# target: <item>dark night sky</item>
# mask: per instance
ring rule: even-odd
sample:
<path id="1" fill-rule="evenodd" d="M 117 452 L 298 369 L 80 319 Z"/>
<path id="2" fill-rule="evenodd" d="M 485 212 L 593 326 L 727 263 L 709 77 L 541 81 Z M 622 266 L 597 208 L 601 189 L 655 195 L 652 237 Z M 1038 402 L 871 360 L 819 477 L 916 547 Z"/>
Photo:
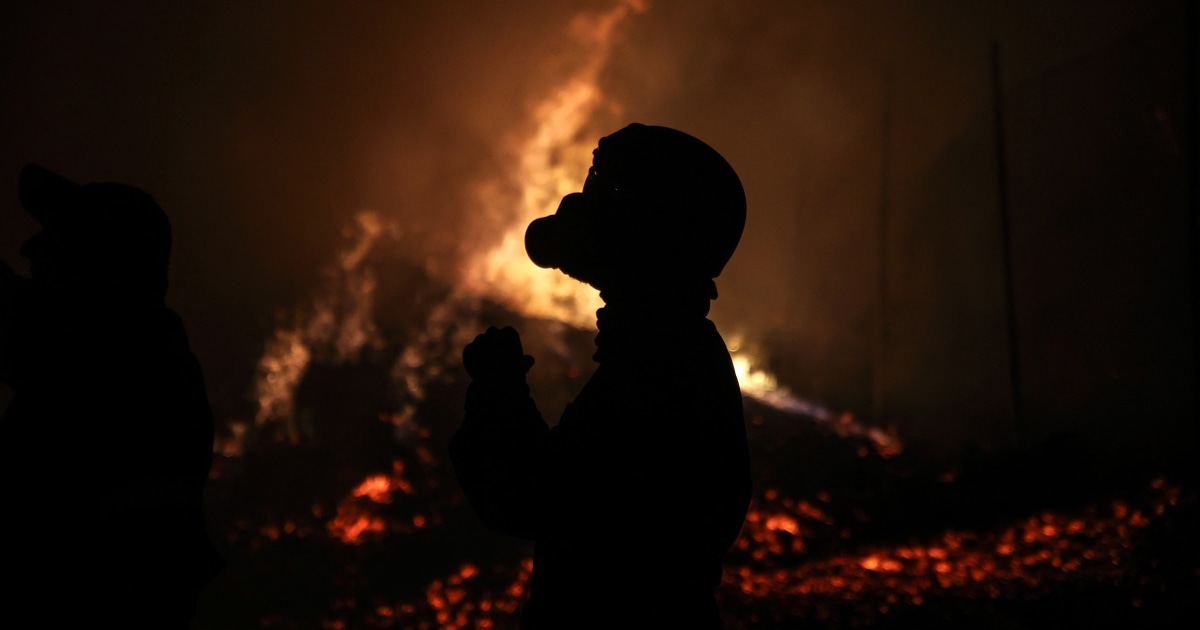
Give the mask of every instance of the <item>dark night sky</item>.
<path id="1" fill-rule="evenodd" d="M 723 330 L 745 329 L 768 345 L 779 375 L 799 392 L 867 411 L 876 287 L 883 75 L 892 69 L 889 255 L 892 350 L 886 371 L 891 412 L 912 434 L 947 441 L 1006 439 L 1008 411 L 988 52 L 993 37 L 1003 43 L 1019 311 L 1025 335 L 1030 414 L 1038 439 L 1070 428 L 1142 448 L 1195 427 L 1184 186 L 1183 33 L 1180 1 L 813 2 L 652 2 L 623 28 L 602 82 L 630 120 L 675 126 L 710 142 L 736 167 L 746 186 L 751 214 L 739 253 L 722 277 L 714 315 Z M 152 192 L 172 217 L 177 235 L 169 301 L 184 317 L 213 388 L 243 387 L 220 379 L 254 363 L 275 312 L 302 297 L 338 244 L 335 236 L 356 210 L 372 207 L 401 222 L 411 260 L 453 263 L 456 239 L 472 210 L 464 190 L 496 164 L 498 142 L 525 121 L 527 108 L 560 80 L 575 54 L 565 26 L 578 11 L 608 8 L 611 2 L 435 2 L 77 3 L 21 1 L 0 7 L 0 182 L 0 256 L 20 269 L 17 248 L 36 229 L 16 202 L 15 177 L 25 162 L 38 162 L 81 181 L 129 181 Z"/>

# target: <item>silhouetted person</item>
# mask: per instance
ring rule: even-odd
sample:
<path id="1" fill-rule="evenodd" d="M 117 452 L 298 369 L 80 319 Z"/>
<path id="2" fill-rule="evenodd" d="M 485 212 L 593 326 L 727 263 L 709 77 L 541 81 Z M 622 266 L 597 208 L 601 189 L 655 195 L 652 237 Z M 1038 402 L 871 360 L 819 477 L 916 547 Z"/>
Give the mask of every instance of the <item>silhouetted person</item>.
<path id="1" fill-rule="evenodd" d="M 526 250 L 536 265 L 555 268 L 598 289 L 606 305 L 598 311 L 597 370 L 554 428 L 547 428 L 529 394 L 524 375 L 532 364 L 513 328 L 489 329 L 464 350 L 463 361 L 472 381 L 467 393 L 465 419 L 449 445 L 456 473 L 471 504 L 487 527 L 536 542 L 530 597 L 522 613 L 522 628 L 715 628 L 721 626 L 713 591 L 721 580 L 722 558 L 740 531 L 750 497 L 751 485 L 740 389 L 727 348 L 707 314 L 716 290 L 714 281 L 736 248 L 745 222 L 745 197 L 737 174 L 717 152 L 692 136 L 667 128 L 633 124 L 601 140 L 582 191 L 564 197 L 555 215 L 531 222 L 526 234 Z"/>
<path id="2" fill-rule="evenodd" d="M 20 250 L 30 263 L 31 279 L 21 278 L 0 262 L 0 377 L 16 391 L 3 419 L 3 497 L 6 526 L 6 613 L 31 628 L 188 628 L 201 587 L 215 576 L 222 563 L 206 533 L 202 495 L 212 461 L 213 423 L 203 378 L 178 316 L 164 305 L 171 240 L 169 220 L 151 196 L 134 187 L 115 183 L 79 184 L 32 164 L 21 172 L 18 192 L 23 206 L 43 227 Z"/>

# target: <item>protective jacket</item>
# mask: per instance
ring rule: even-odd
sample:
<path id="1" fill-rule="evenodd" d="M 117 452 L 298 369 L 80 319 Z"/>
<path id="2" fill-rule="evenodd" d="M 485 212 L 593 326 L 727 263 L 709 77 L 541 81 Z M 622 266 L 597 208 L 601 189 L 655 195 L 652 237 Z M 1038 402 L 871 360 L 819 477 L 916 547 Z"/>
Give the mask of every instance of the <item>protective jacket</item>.
<path id="1" fill-rule="evenodd" d="M 2 419 L 8 456 L 2 465 L 7 517 L 23 543 L 8 554 L 14 571 L 25 577 L 5 593 L 24 609 L 47 606 L 38 618 L 67 625 L 117 619 L 127 628 L 182 628 L 193 615 L 198 593 L 223 565 L 207 534 L 202 500 L 212 460 L 213 420 L 201 371 L 177 314 L 160 305 L 92 306 L 25 295 L 6 304 L 4 378 L 16 392 Z"/>
<path id="2" fill-rule="evenodd" d="M 530 598 L 522 611 L 522 629 L 555 628 L 720 627 L 713 591 L 721 581 L 722 558 L 739 533 L 750 498 L 751 484 L 740 390 L 727 348 L 707 314 L 708 300 L 700 307 L 686 309 L 670 305 L 608 305 L 599 311 L 596 372 L 552 429 L 541 419 L 521 373 L 475 380 L 468 390 L 464 422 L 451 443 L 451 456 L 463 490 L 484 524 L 493 529 L 536 542 Z"/>

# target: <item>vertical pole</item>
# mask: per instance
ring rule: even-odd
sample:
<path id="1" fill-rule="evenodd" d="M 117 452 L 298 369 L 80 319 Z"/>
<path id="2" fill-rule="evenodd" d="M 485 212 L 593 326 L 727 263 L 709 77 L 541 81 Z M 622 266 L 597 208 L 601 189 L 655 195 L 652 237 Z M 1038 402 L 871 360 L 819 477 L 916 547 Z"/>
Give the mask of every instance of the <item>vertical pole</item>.
<path id="1" fill-rule="evenodd" d="M 1016 316 L 1011 237 L 1011 225 L 1008 194 L 1004 119 L 1002 93 L 1002 80 L 1000 46 L 997 41 L 993 41 L 991 47 L 991 68 L 994 103 L 994 122 L 997 174 L 997 186 L 1001 233 L 1005 304 L 1010 374 L 1010 388 L 1014 444 L 1018 447 L 1024 446 L 1026 439 L 1026 430 L 1021 387 L 1022 383 L 1019 336 Z"/>
<path id="2" fill-rule="evenodd" d="M 1200 48 L 1197 43 L 1198 31 L 1200 27 L 1200 8 L 1196 0 L 1183 0 L 1185 28 L 1185 105 L 1186 127 L 1184 163 L 1187 181 L 1187 201 L 1189 209 L 1191 272 L 1193 339 L 1194 374 L 1200 377 L 1200 67 Z M 1200 385 L 1193 389 L 1193 411 L 1200 422 Z"/>
<path id="3" fill-rule="evenodd" d="M 888 306 L 888 238 L 890 171 L 891 113 L 892 70 L 888 67 L 884 69 L 881 128 L 880 196 L 877 231 L 878 281 L 876 311 L 875 352 L 872 370 L 872 402 L 874 419 L 879 422 L 886 413 L 885 399 L 886 393 L 886 372 L 888 349 L 888 328 L 887 324 Z"/>

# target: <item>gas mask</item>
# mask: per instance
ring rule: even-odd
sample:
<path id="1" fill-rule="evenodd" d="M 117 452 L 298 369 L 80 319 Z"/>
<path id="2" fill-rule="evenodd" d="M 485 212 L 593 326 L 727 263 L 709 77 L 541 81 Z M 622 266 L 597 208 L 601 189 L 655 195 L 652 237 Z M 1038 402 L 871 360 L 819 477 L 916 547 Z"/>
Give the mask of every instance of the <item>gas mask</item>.
<path id="1" fill-rule="evenodd" d="M 710 286 L 736 248 L 745 222 L 745 198 L 737 174 L 716 151 L 694 137 L 672 129 L 634 123 L 600 141 L 582 191 L 564 196 L 555 214 L 534 220 L 527 228 L 525 240 L 527 254 L 538 267 L 555 268 L 602 291 L 619 287 L 645 291 L 658 287 L 669 290 L 671 285 Z"/>

